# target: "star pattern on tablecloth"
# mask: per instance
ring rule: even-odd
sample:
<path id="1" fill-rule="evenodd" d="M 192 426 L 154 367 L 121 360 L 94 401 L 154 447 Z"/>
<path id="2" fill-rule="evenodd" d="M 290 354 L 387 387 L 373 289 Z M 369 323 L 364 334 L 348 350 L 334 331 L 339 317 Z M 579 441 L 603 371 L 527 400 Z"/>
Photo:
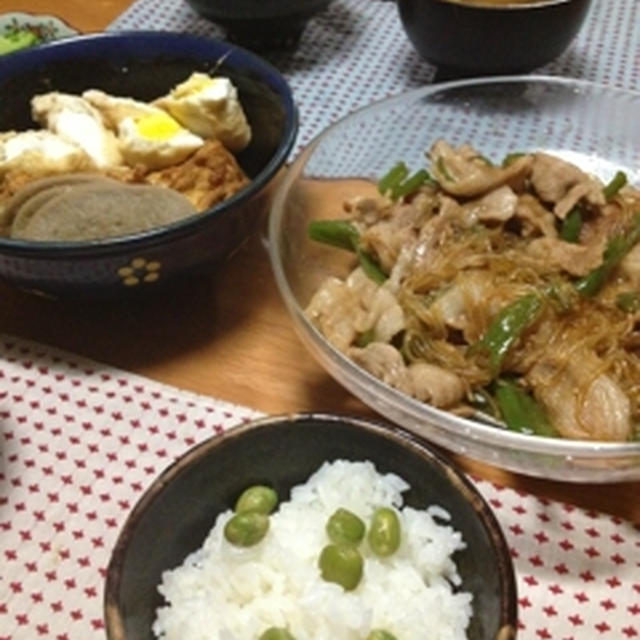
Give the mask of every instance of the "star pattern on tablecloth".
<path id="1" fill-rule="evenodd" d="M 0 338 L 0 640 L 84 640 L 104 634 L 102 603 L 106 566 L 119 532 L 133 506 L 157 475 L 190 447 L 260 414 L 252 410 L 176 389 L 58 351 L 12 338 Z M 519 638 L 527 640 L 631 639 L 640 637 L 640 530 L 620 519 L 530 495 L 474 478 L 474 482 L 493 510 L 504 531 L 517 573 L 519 612 Z"/>
<path id="2" fill-rule="evenodd" d="M 35 638 L 70 640 L 91 638 L 104 629 L 102 606 L 105 571 L 119 531 L 138 498 L 161 471 L 186 449 L 258 414 L 254 411 L 204 399 L 91 363 L 79 362 L 32 348 L 18 341 L 3 340 L 0 349 L 0 451 L 0 640 L 31 640 Z"/>
<path id="3" fill-rule="evenodd" d="M 566 640 L 582 640 L 589 638 L 615 639 L 640 637 L 640 528 L 618 518 L 504 488 L 476 479 L 476 484 L 499 520 L 509 544 L 517 575 L 520 617 L 519 638 Z"/>

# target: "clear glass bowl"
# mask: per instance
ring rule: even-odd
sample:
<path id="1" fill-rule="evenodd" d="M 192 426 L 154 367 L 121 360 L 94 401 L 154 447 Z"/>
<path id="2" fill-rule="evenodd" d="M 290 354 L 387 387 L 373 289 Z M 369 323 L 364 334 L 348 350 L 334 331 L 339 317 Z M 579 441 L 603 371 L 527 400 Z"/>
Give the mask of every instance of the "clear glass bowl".
<path id="1" fill-rule="evenodd" d="M 331 125 L 296 158 L 277 190 L 269 223 L 269 250 L 276 280 L 301 340 L 326 371 L 357 397 L 386 418 L 451 451 L 499 467 L 544 478 L 578 482 L 615 482 L 640 479 L 640 443 L 614 443 L 553 439 L 516 433 L 437 409 L 406 396 L 361 369 L 328 343 L 305 317 L 304 310 L 312 294 L 328 275 L 345 276 L 353 263 L 348 253 L 319 245 L 307 239 L 307 225 L 312 219 L 340 217 L 342 200 L 362 193 L 396 162 L 403 159 L 410 167 L 424 166 L 424 154 L 440 137 L 456 145 L 469 143 L 488 157 L 500 158 L 517 150 L 544 150 L 558 155 L 607 180 L 619 169 L 625 170 L 631 183 L 640 184 L 640 95 L 576 80 L 536 76 L 513 76 L 460 81 L 429 86 L 372 104 Z"/>

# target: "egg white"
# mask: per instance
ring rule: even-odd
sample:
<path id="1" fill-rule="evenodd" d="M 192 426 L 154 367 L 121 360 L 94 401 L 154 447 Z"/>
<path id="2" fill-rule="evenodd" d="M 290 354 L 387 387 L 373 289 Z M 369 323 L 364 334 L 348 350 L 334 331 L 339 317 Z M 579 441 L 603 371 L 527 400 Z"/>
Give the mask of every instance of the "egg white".
<path id="1" fill-rule="evenodd" d="M 34 96 L 31 102 L 33 118 L 47 129 L 72 142 L 84 150 L 98 168 L 117 166 L 121 164 L 122 160 L 114 134 L 104 126 L 100 113 L 82 97 L 58 92 L 51 93 Z"/>
<path id="2" fill-rule="evenodd" d="M 183 126 L 205 139 L 218 139 L 227 149 L 236 152 L 245 148 L 251 140 L 251 130 L 238 96 L 237 89 L 227 77 L 211 77 L 204 73 L 194 72 L 189 78 L 175 87 L 168 95 L 158 99 L 153 103 L 166 110 Z"/>
<path id="3" fill-rule="evenodd" d="M 117 132 L 121 152 L 127 164 L 132 166 L 143 165 L 149 170 L 155 170 L 178 164 L 183 161 L 201 147 L 204 141 L 198 136 L 185 129 L 166 113 L 158 109 L 158 113 L 150 114 L 139 117 L 126 117 L 118 125 Z"/>

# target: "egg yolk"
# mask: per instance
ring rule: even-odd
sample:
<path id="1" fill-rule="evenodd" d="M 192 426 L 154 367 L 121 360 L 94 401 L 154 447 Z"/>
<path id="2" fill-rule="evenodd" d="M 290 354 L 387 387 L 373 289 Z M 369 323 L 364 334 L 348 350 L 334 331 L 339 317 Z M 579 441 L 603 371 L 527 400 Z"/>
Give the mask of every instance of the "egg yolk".
<path id="1" fill-rule="evenodd" d="M 140 118 L 136 123 L 136 129 L 138 134 L 145 139 L 154 140 L 166 140 L 170 139 L 180 132 L 183 128 L 172 118 L 165 114 L 153 114 Z"/>

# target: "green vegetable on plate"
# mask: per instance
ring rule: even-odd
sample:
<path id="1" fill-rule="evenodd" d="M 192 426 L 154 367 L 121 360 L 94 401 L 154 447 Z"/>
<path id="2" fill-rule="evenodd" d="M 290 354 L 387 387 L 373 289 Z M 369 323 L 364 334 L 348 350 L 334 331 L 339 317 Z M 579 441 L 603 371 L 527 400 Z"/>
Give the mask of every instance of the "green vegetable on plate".
<path id="1" fill-rule="evenodd" d="M 318 220 L 309 222 L 308 231 L 309 237 L 315 241 L 353 252 L 357 255 L 361 267 L 368 277 L 378 284 L 382 284 L 386 280 L 387 276 L 372 256 L 360 247 L 360 235 L 356 227 L 350 222 L 343 220 Z"/>
<path id="2" fill-rule="evenodd" d="M 560 231 L 560 235 L 561 239 L 567 242 L 576 243 L 578 242 L 581 229 L 582 229 L 583 221 L 582 213 L 579 207 L 576 206 L 569 212 L 564 220 L 563 220 Z"/>
<path id="3" fill-rule="evenodd" d="M 635 313 L 640 311 L 640 292 L 636 291 L 630 291 L 618 294 L 616 298 L 616 304 L 618 308 L 627 313 Z"/>
<path id="4" fill-rule="evenodd" d="M 0 36 L 0 55 L 4 55 L 28 48 L 39 43 L 40 39 L 31 31 L 24 29 L 20 29 Z"/>
<path id="5" fill-rule="evenodd" d="M 386 195 L 393 192 L 394 189 L 406 178 L 409 173 L 407 166 L 403 162 L 399 162 L 390 169 L 378 182 L 378 190 L 381 195 Z"/>
<path id="6" fill-rule="evenodd" d="M 614 270 L 629 252 L 640 240 L 640 213 L 637 213 L 634 217 L 630 228 L 615 235 L 609 242 L 604 252 L 602 263 L 591 271 L 585 276 L 577 281 L 575 285 L 580 294 L 586 297 L 592 297 L 596 295 L 605 284 Z"/>
<path id="7" fill-rule="evenodd" d="M 495 398 L 503 420 L 509 429 L 517 432 L 550 437 L 558 436 L 543 408 L 537 401 L 520 386 L 510 380 L 498 379 L 495 386 Z"/>
<path id="8" fill-rule="evenodd" d="M 529 327 L 538 319 L 543 306 L 543 301 L 541 295 L 533 293 L 519 298 L 501 310 L 491 324 L 481 339 L 473 345 L 472 349 L 484 351 L 489 355 L 491 370 L 495 376 L 499 373 L 502 363 L 510 348 L 523 333 Z"/>
<path id="9" fill-rule="evenodd" d="M 623 187 L 627 184 L 627 178 L 626 174 L 622 171 L 617 171 L 611 181 L 603 188 L 603 192 L 604 196 L 607 201 L 611 200 L 620 190 Z"/>

